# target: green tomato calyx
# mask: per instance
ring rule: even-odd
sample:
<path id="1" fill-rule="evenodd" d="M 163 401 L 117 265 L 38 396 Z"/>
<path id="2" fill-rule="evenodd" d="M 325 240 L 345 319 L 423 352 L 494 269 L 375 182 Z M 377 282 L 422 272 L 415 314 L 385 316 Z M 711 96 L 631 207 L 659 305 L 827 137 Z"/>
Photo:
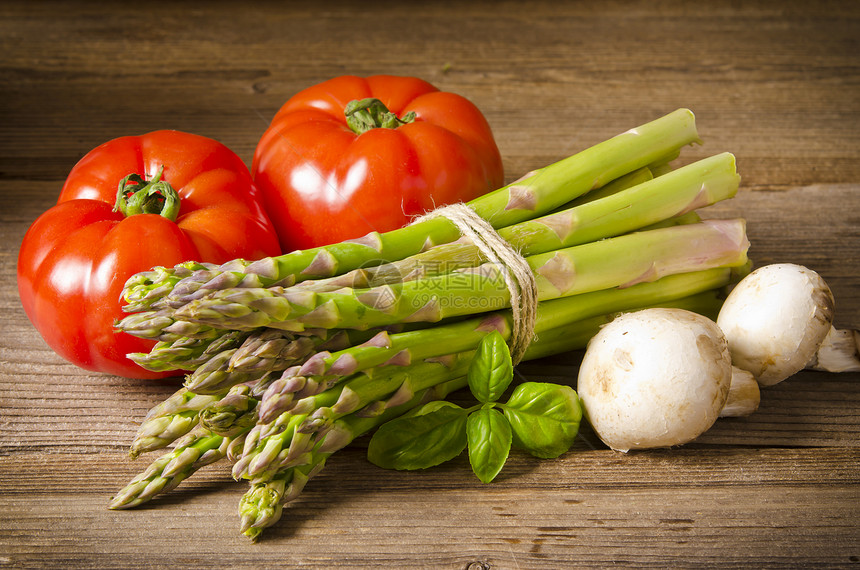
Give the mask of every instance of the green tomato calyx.
<path id="1" fill-rule="evenodd" d="M 155 214 L 160 215 L 174 222 L 179 214 L 180 202 L 179 195 L 169 183 L 161 179 L 163 172 L 163 167 L 159 167 L 158 171 L 149 180 L 137 173 L 130 174 L 119 182 L 114 211 L 119 211 L 126 217 L 139 214 Z"/>
<path id="2" fill-rule="evenodd" d="M 398 127 L 415 121 L 416 117 L 415 112 L 409 112 L 401 118 L 387 108 L 378 98 L 366 98 L 358 100 L 354 100 L 347 104 L 344 111 L 347 124 L 352 131 L 359 135 L 375 128 L 385 128 L 394 129 Z"/>

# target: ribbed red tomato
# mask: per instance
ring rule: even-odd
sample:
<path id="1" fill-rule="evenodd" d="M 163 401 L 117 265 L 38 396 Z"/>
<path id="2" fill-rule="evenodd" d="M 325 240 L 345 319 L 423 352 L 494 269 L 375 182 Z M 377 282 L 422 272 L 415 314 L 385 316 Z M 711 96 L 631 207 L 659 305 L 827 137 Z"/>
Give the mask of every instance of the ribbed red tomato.
<path id="1" fill-rule="evenodd" d="M 383 232 L 405 225 L 416 215 L 445 204 L 469 200 L 503 185 L 503 164 L 489 124 L 477 107 L 459 94 L 441 91 L 427 82 L 416 78 L 379 75 L 365 78 L 350 76 L 337 77 L 294 94 L 280 109 L 259 142 L 252 167 L 253 176 L 280 237 L 282 250 L 305 249 L 361 236 L 371 231 Z"/>
<path id="2" fill-rule="evenodd" d="M 170 266 L 189 260 L 221 263 L 236 258 L 256 259 L 280 253 L 276 233 L 260 202 L 247 167 L 227 146 L 206 137 L 175 131 L 156 131 L 145 135 L 116 138 L 88 152 L 71 171 L 63 187 L 57 204 L 37 219 L 25 235 L 18 258 L 18 284 L 21 300 L 28 317 L 52 349 L 69 361 L 85 369 L 129 377 L 154 378 L 171 375 L 147 371 L 125 357 L 128 352 L 148 352 L 154 341 L 139 339 L 113 329 L 115 321 L 123 316 L 121 297 L 124 283 L 130 276 L 157 266 Z M 124 211 L 114 210 L 121 193 Z M 123 180 L 130 175 L 124 191 L 118 192 Z"/>

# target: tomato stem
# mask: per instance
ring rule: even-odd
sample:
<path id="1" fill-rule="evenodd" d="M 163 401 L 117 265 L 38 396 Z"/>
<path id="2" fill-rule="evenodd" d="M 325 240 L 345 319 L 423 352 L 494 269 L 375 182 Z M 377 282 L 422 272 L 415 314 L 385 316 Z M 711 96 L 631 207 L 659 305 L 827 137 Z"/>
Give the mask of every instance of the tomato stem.
<path id="1" fill-rule="evenodd" d="M 354 100 L 347 104 L 344 111 L 347 123 L 351 130 L 357 134 L 361 134 L 375 128 L 388 128 L 393 129 L 406 124 L 414 122 L 416 116 L 415 112 L 409 112 L 401 118 L 387 108 L 378 98 L 366 98 L 358 100 Z"/>
<path id="2" fill-rule="evenodd" d="M 118 211 L 127 217 L 139 214 L 158 214 L 174 222 L 177 217 L 180 205 L 179 195 L 168 182 L 160 179 L 163 173 L 163 167 L 159 167 L 158 171 L 149 180 L 137 173 L 130 174 L 121 180 L 119 184 L 114 211 Z"/>

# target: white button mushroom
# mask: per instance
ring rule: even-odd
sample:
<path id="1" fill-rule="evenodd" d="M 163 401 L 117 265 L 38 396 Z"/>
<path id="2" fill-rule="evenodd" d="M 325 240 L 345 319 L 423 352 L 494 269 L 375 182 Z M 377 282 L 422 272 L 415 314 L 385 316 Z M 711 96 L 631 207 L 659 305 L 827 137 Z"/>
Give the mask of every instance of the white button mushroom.
<path id="1" fill-rule="evenodd" d="M 717 319 L 717 324 L 726 336 L 734 365 L 752 373 L 762 386 L 771 386 L 798 372 L 813 360 L 819 347 L 833 326 L 834 299 L 831 291 L 825 282 L 816 272 L 796 264 L 783 263 L 763 266 L 755 270 L 741 280 L 726 298 Z"/>
<path id="2" fill-rule="evenodd" d="M 681 309 L 651 308 L 621 315 L 603 327 L 590 341 L 581 364 L 577 387 L 587 419 L 601 440 L 612 449 L 620 451 L 673 446 L 689 442 L 711 427 L 725 406 L 732 380 L 733 369 L 725 337 L 713 321 L 701 315 Z"/>

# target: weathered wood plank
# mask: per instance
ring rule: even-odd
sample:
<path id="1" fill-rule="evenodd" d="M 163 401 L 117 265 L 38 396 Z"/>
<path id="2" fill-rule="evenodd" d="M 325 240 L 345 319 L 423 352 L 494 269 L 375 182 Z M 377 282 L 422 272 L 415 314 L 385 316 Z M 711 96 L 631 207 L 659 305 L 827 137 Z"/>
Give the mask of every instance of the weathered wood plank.
<path id="1" fill-rule="evenodd" d="M 624 454 L 586 449 L 549 463 L 515 454 L 502 476 L 488 488 L 470 474 L 465 459 L 426 472 L 402 473 L 380 470 L 360 460 L 360 450 L 348 450 L 309 484 L 303 497 L 286 510 L 283 520 L 255 547 L 236 533 L 235 503 L 245 486 L 231 481 L 223 470 L 207 469 L 200 480 L 138 511 L 106 512 L 105 503 L 113 489 L 129 474 L 129 462 L 116 453 L 18 455 L 0 459 L 4 495 L 0 500 L 0 542 L 6 545 L 4 554 L 13 565 L 47 565 L 61 561 L 133 568 L 143 555 L 154 567 L 178 563 L 191 567 L 257 567 L 278 562 L 289 567 L 357 568 L 409 562 L 418 568 L 463 568 L 475 561 L 502 568 L 531 567 L 604 566 L 614 564 L 648 565 L 668 559 L 681 566 L 708 564 L 771 566 L 815 564 L 848 565 L 857 551 L 858 450 L 730 449 L 683 449 L 671 451 Z M 10 477 L 21 470 L 32 475 L 26 479 Z M 815 533 L 808 533 L 808 521 L 815 521 Z"/>
<path id="2" fill-rule="evenodd" d="M 205 8 L 140 10 L 132 4 L 104 7 L 81 2 L 6 3 L 0 23 L 4 62 L 0 70 L 6 109 L 0 128 L 0 171 L 6 177 L 60 180 L 79 156 L 109 138 L 161 128 L 183 129 L 220 139 L 249 161 L 255 141 L 276 109 L 294 92 L 319 80 L 346 73 L 389 73 L 418 75 L 473 99 L 486 113 L 496 132 L 512 178 L 652 117 L 685 105 L 699 114 L 708 149 L 731 149 L 751 158 L 745 170 L 748 184 L 778 186 L 857 181 L 858 175 L 857 8 L 853 3 L 833 2 L 829 10 L 810 3 L 733 5 L 724 2 L 702 14 L 683 1 L 631 6 L 625 2 L 578 3 L 482 4 L 433 3 L 416 9 L 392 5 L 371 12 L 340 1 L 318 10 L 258 3 L 247 9 L 227 3 L 207 3 Z"/>
<path id="3" fill-rule="evenodd" d="M 150 459 L 129 460 L 124 453 L 145 411 L 176 389 L 178 383 L 133 381 L 81 371 L 50 352 L 21 311 L 14 282 L 18 246 L 30 222 L 54 203 L 65 175 L 85 152 L 111 138 L 165 127 L 186 130 L 222 140 L 250 164 L 256 142 L 276 108 L 298 89 L 339 74 L 414 74 L 472 99 L 485 112 L 497 136 L 509 180 L 680 106 L 695 111 L 704 144 L 686 150 L 681 162 L 727 150 L 735 153 L 743 180 L 739 197 L 712 209 L 713 215 L 746 217 L 755 262 L 799 262 L 822 272 L 836 294 L 838 325 L 860 327 L 860 81 L 860 5 L 855 2 L 608 2 L 383 2 L 375 12 L 345 1 L 314 4 L 199 2 L 104 5 L 85 1 L 3 2 L 0 12 L 0 304 L 0 566 L 29 568 L 237 567 L 354 568 L 405 565 L 422 568 L 558 568 L 576 566 L 846 567 L 859 561 L 860 375 L 805 372 L 764 392 L 761 408 L 750 418 L 723 419 L 693 444 L 680 449 L 623 455 L 606 450 L 586 425 L 573 450 L 556 461 L 538 461 L 516 452 L 497 481 L 483 486 L 471 475 L 465 458 L 423 473 L 380 471 L 365 461 L 361 443 L 338 454 L 260 544 L 252 545 L 237 533 L 236 503 L 246 487 L 231 480 L 225 466 L 213 465 L 147 507 L 131 512 L 109 512 L 106 500 Z M 575 353 L 520 365 L 527 378 L 573 383 L 579 355 Z"/>

